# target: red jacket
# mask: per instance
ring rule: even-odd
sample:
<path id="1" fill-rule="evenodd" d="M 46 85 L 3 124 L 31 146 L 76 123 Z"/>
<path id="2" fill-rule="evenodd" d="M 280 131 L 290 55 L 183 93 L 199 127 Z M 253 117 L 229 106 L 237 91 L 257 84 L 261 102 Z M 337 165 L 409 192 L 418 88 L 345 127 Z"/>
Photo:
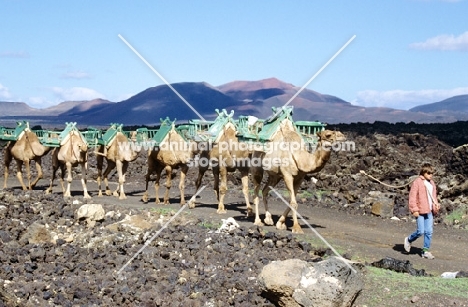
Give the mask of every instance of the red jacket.
<path id="1" fill-rule="evenodd" d="M 428 197 L 426 188 L 424 184 L 425 178 L 421 175 L 415 180 L 411 186 L 409 197 L 409 209 L 412 214 L 417 211 L 421 214 L 426 214 L 431 212 L 429 205 Z M 437 199 L 436 185 L 432 179 L 430 182 L 433 187 L 432 191 L 433 209 L 438 202 Z"/>

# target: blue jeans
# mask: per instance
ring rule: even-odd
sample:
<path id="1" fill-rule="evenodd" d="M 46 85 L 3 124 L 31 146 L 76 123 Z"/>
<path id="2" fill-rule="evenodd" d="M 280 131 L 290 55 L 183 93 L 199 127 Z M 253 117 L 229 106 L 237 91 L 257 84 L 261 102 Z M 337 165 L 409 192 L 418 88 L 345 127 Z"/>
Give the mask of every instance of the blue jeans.
<path id="1" fill-rule="evenodd" d="M 423 214 L 418 216 L 416 222 L 417 220 L 417 228 L 415 232 L 411 234 L 408 238 L 408 241 L 411 243 L 423 235 L 424 235 L 424 244 L 423 249 L 424 251 L 429 250 L 431 244 L 433 229 L 433 216 L 432 212 L 427 214 Z"/>

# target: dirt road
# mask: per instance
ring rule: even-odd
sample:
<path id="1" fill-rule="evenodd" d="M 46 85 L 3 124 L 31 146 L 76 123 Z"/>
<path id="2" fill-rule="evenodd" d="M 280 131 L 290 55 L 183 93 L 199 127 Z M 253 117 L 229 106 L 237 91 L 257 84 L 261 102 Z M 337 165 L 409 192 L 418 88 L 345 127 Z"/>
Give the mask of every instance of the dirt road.
<path id="1" fill-rule="evenodd" d="M 437 259 L 429 260 L 419 257 L 424 238 L 419 238 L 413 245 L 410 253 L 403 252 L 403 238 L 415 230 L 415 224 L 412 218 L 400 220 L 385 219 L 374 216 L 351 215 L 343 211 L 318 207 L 310 203 L 299 204 L 298 211 L 307 222 L 337 251 L 342 254 L 347 253 L 352 259 L 370 263 L 386 257 L 390 257 L 405 261 L 409 260 L 415 269 L 423 269 L 427 272 L 436 276 L 448 271 L 468 271 L 468 234 L 466 230 L 448 229 L 441 225 L 435 225 L 431 251 Z M 197 198 L 197 205 L 195 209 L 185 209 L 185 213 L 199 217 L 211 222 L 215 225 L 228 217 L 233 217 L 239 223 L 248 227 L 252 226 L 254 218 L 245 216 L 246 209 L 240 189 L 233 186 L 228 192 L 226 199 L 226 207 L 229 212 L 225 215 L 216 214 L 217 203 L 210 184 Z M 125 188 L 127 200 L 120 200 L 111 196 L 97 197 L 97 185 L 95 181 L 89 180 L 88 189 L 93 198 L 86 203 L 114 204 L 140 209 L 147 208 L 172 208 L 176 210 L 180 209 L 178 185 L 178 180 L 173 181 L 173 187 L 171 193 L 170 205 L 155 205 L 154 200 L 154 189 L 151 182 L 150 191 L 150 201 L 146 204 L 140 201 L 144 191 L 144 182 L 136 181 L 126 183 Z M 300 220 L 304 233 L 304 239 L 320 246 L 327 247 L 306 224 Z M 270 210 L 275 222 L 286 207 L 281 200 L 271 197 L 270 201 L 271 205 Z M 81 187 L 78 180 L 74 180 L 72 187 L 72 196 L 83 201 Z M 186 200 L 194 194 L 194 188 L 190 183 L 186 189 Z M 48 180 L 41 180 L 37 189 L 44 189 L 48 184 Z M 8 181 L 10 187 L 19 187 L 15 178 Z M 265 231 L 279 231 L 273 226 L 264 226 Z M 160 193 L 160 198 L 165 187 L 161 184 Z M 287 222 L 288 227 L 293 226 L 290 218 Z M 59 189 L 56 185 L 53 193 L 59 193 Z M 260 212 L 263 219 L 263 205 L 260 206 Z M 115 189 L 115 183 L 111 183 L 111 189 Z"/>

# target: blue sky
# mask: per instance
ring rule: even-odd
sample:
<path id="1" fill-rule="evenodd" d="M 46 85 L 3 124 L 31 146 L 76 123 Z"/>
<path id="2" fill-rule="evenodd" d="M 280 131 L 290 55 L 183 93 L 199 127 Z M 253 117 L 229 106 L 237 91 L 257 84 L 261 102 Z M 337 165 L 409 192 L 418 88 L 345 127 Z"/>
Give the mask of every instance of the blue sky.
<path id="1" fill-rule="evenodd" d="M 334 95 L 360 106 L 382 106 L 402 109 L 442 100 L 455 95 L 468 94 L 468 0 L 420 0 L 340 1 L 336 0 L 320 1 L 303 0 L 297 1 L 34 1 L 0 0 L 0 101 L 23 101 L 34 107 L 44 108 L 68 100 L 87 100 L 97 98 L 120 101 L 151 87 L 165 83 L 118 37 L 123 36 L 168 82 L 206 82 L 214 86 L 237 80 L 258 80 L 273 77 L 301 87 L 355 34 L 355 38 L 306 88 L 325 94 Z"/>

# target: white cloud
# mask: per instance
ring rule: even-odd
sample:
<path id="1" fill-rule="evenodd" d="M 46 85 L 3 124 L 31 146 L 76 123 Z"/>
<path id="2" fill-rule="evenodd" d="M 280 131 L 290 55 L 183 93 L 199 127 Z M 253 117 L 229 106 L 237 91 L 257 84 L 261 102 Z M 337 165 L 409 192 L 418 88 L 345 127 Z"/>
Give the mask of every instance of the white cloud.
<path id="1" fill-rule="evenodd" d="M 468 51 L 468 31 L 458 36 L 444 34 L 430 38 L 423 42 L 418 42 L 410 44 L 409 47 L 413 49 L 428 50 L 458 51 Z"/>
<path id="2" fill-rule="evenodd" d="M 11 58 L 29 58 L 29 53 L 28 53 L 24 51 L 2 51 L 4 52 L 0 52 L 0 57 Z"/>
<path id="3" fill-rule="evenodd" d="M 12 94 L 9 91 L 9 89 L 1 84 L 0 85 L 0 99 L 8 100 L 12 98 Z"/>
<path id="4" fill-rule="evenodd" d="M 458 87 L 460 88 L 448 89 L 432 89 L 413 91 L 398 90 L 380 91 L 371 90 L 359 91 L 356 98 L 352 103 L 356 105 L 367 107 L 384 107 L 407 110 L 416 106 L 440 101 L 455 96 L 468 94 L 468 87 Z"/>
<path id="5" fill-rule="evenodd" d="M 91 75 L 83 71 L 70 71 L 61 75 L 61 78 L 64 79 L 90 79 L 91 77 Z"/>
<path id="6" fill-rule="evenodd" d="M 60 102 L 65 101 L 75 101 L 90 100 L 98 98 L 106 99 L 104 95 L 92 89 L 81 87 L 64 88 L 58 87 L 53 87 L 52 90 L 54 94 L 60 101 Z"/>
<path id="7" fill-rule="evenodd" d="M 30 106 L 36 108 L 46 108 L 58 104 L 56 103 L 51 101 L 44 97 L 29 97 L 27 103 Z"/>

